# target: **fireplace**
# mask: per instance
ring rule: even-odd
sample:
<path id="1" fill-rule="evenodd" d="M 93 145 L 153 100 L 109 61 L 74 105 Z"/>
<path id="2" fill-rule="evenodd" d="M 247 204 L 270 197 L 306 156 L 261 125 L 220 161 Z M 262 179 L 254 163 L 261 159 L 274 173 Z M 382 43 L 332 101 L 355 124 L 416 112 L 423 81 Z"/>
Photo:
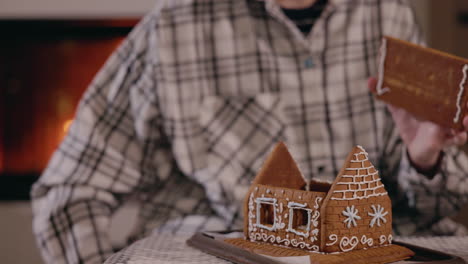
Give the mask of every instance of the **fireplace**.
<path id="1" fill-rule="evenodd" d="M 111 19 L 107 20 L 0 20 L 2 39 L 0 43 L 0 154 L 0 200 L 21 200 L 28 199 L 31 184 L 37 179 L 46 166 L 51 155 L 65 135 L 74 115 L 77 104 L 84 91 L 96 73 L 111 53 L 119 44 L 137 22 L 137 19 Z"/>

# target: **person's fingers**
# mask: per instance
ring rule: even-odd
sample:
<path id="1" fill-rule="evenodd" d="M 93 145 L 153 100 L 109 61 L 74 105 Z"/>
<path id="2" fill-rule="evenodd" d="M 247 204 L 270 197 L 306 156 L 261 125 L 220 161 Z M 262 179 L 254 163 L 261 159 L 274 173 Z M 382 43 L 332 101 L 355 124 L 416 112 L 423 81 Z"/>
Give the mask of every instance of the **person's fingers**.
<path id="1" fill-rule="evenodd" d="M 395 114 L 402 113 L 402 109 L 394 106 L 390 104 L 387 104 L 387 107 L 389 111 L 393 114 Z"/>
<path id="2" fill-rule="evenodd" d="M 459 133 L 458 133 L 452 137 L 451 137 L 446 141 L 444 145 L 447 147 L 454 146 L 460 146 L 464 145 L 467 141 L 468 137 L 467 132 L 461 132 Z"/>
<path id="3" fill-rule="evenodd" d="M 368 78 L 368 86 L 369 90 L 373 93 L 376 93 L 377 89 L 377 79 L 373 77 L 369 77 L 371 78 Z"/>
<path id="4" fill-rule="evenodd" d="M 467 142 L 468 136 L 467 132 L 460 132 L 462 133 L 458 133 L 460 134 L 456 136 L 457 139 L 455 143 L 457 146 L 461 146 L 465 144 Z"/>
<path id="5" fill-rule="evenodd" d="M 449 137 L 453 137 L 457 135 L 458 133 L 459 132 L 454 129 L 449 129 L 446 136 Z"/>
<path id="6" fill-rule="evenodd" d="M 411 118 L 413 116 L 408 115 L 408 112 L 402 108 L 390 104 L 386 104 L 387 106 L 387 108 L 391 114 L 395 122 L 399 124 L 402 124 L 402 122 L 409 124 L 413 121 Z"/>
<path id="7" fill-rule="evenodd" d="M 463 120 L 463 124 L 465 131 L 468 131 L 468 115 L 464 117 Z"/>
<path id="8" fill-rule="evenodd" d="M 386 104 L 388 110 L 392 116 L 393 119 L 397 126 L 400 127 L 403 123 L 401 122 L 404 122 L 404 116 L 401 108 L 396 107 L 390 104 Z"/>

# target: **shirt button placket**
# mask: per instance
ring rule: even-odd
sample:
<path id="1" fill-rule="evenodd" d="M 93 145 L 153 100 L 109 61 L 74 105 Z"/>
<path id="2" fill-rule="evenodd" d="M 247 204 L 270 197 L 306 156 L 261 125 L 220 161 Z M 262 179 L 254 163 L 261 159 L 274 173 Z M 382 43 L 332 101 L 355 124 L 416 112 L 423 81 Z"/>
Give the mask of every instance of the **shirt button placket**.
<path id="1" fill-rule="evenodd" d="M 304 67 L 307 69 L 313 68 L 314 66 L 314 62 L 312 58 L 311 57 L 307 57 L 304 61 Z"/>

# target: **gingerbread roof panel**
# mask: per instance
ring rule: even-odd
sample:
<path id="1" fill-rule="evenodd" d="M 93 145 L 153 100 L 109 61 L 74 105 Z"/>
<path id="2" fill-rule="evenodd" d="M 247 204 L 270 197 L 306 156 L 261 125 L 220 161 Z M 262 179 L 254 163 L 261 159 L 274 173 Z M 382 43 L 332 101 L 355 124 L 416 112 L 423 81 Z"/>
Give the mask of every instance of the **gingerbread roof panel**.
<path id="1" fill-rule="evenodd" d="M 331 200 L 353 200 L 362 199 L 379 196 L 387 195 L 385 188 L 381 181 L 379 174 L 368 158 L 368 153 L 360 146 L 356 146 L 351 152 L 340 173 L 334 183 L 335 187 L 332 189 Z"/>
<path id="2" fill-rule="evenodd" d="M 262 168 L 252 183 L 279 187 L 283 187 L 293 189 L 303 189 L 306 183 L 296 163 L 289 152 L 286 146 L 283 142 L 279 142 L 275 147 L 265 162 Z"/>

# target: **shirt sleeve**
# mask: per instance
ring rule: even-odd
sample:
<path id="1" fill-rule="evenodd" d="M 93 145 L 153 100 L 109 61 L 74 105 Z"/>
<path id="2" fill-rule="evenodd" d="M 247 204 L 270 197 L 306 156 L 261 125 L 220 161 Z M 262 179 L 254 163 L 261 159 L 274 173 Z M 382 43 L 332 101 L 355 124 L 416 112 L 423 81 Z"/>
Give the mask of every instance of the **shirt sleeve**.
<path id="1" fill-rule="evenodd" d="M 145 188 L 161 181 L 160 174 L 168 169 L 171 158 L 170 153 L 162 142 L 161 115 L 158 107 L 155 66 L 157 62 L 157 55 L 154 51 L 154 44 L 157 27 L 157 9 L 145 17 L 109 59 L 95 78 L 81 100 L 74 120 L 66 137 L 54 154 L 45 171 L 31 191 L 33 214 L 33 228 L 41 253 L 47 263 L 102 263 L 113 251 L 108 234 L 108 229 L 113 212 L 131 195 L 144 192 Z"/>
<path id="2" fill-rule="evenodd" d="M 384 153 L 381 160 L 383 179 L 388 187 L 394 207 L 394 230 L 401 235 L 429 234 L 450 235 L 464 234 L 466 230 L 459 225 L 454 224 L 446 217 L 455 215 L 468 200 L 468 159 L 466 154 L 457 147 L 447 148 L 444 152 L 440 167 L 434 177 L 428 177 L 418 172 L 411 164 L 408 158 L 406 149 L 393 123 L 391 116 L 387 113 L 386 124 Z M 414 14 L 407 1 L 392 1 L 393 4 L 385 7 L 385 14 L 383 14 L 383 34 L 388 35 L 422 45 L 425 44 L 415 19 Z M 390 1 L 381 1 L 385 3 Z"/>

